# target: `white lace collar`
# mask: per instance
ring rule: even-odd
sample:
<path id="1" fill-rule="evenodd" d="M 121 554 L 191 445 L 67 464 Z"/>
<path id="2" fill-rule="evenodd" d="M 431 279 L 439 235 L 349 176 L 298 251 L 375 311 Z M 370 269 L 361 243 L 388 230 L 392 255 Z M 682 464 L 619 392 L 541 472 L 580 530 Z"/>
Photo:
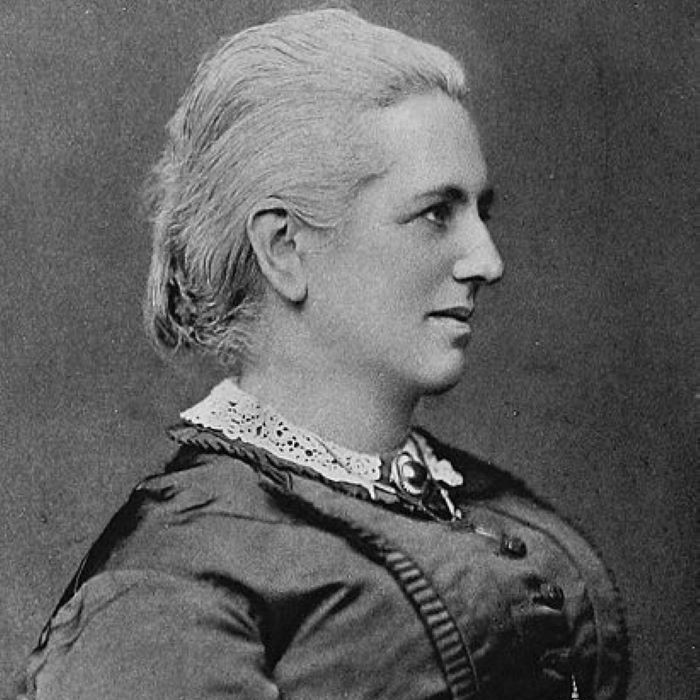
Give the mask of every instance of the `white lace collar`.
<path id="1" fill-rule="evenodd" d="M 205 399 L 179 415 L 190 424 L 219 431 L 228 439 L 240 440 L 265 450 L 273 455 L 315 471 L 330 481 L 348 483 L 366 488 L 371 497 L 375 498 L 375 488 L 381 477 L 382 458 L 378 455 L 360 453 L 337 445 L 290 423 L 274 411 L 262 405 L 253 397 L 246 393 L 231 379 L 226 379 L 216 386 Z M 462 477 L 447 460 L 437 458 L 425 437 L 412 428 L 403 448 L 396 453 L 392 462 L 403 459 L 413 460 L 423 465 L 434 479 L 446 487 L 462 484 Z"/>

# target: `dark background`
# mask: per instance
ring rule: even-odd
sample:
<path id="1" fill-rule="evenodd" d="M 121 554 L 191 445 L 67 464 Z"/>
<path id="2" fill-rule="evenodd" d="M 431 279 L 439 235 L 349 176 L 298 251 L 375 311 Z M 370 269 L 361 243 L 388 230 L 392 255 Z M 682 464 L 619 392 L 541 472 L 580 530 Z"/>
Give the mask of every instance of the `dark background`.
<path id="1" fill-rule="evenodd" d="M 423 409 L 422 420 L 442 437 L 496 461 L 524 477 L 593 538 L 616 573 L 627 604 L 635 670 L 631 696 L 634 700 L 689 699 L 693 696 L 694 538 L 697 446 L 691 430 L 697 368 L 692 363 L 698 293 L 691 202 L 696 179 L 690 154 L 697 106 L 691 87 L 691 2 L 611 0 L 363 1 L 353 3 L 366 17 L 442 45 L 468 62 L 492 178 L 500 193 L 492 229 L 508 265 L 504 282 L 481 295 L 469 372 L 460 388 Z M 0 443 L 3 469 L 0 535 L 0 677 L 8 677 L 29 650 L 85 550 L 140 476 L 156 471 L 172 450 L 162 431 L 183 408 L 204 394 L 217 373 L 196 363 L 169 367 L 151 351 L 141 331 L 140 306 L 150 244 L 138 205 L 140 184 L 163 143 L 164 126 L 203 50 L 216 39 L 304 2 L 5 0 L 0 5 L 0 275 Z"/>

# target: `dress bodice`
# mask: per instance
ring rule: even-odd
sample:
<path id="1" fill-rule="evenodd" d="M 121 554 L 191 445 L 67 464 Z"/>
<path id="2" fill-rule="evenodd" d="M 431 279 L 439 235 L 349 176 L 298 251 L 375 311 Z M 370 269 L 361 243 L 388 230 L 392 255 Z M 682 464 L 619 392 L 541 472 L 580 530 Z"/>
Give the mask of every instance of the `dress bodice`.
<path id="1" fill-rule="evenodd" d="M 92 547 L 45 630 L 29 664 L 29 686 L 36 685 L 36 698 L 141 697 L 131 691 L 148 687 L 147 697 L 217 697 L 307 699 L 374 698 L 483 700 L 623 700 L 627 669 L 626 637 L 617 594 L 603 563 L 586 540 L 516 479 L 419 431 L 416 438 L 428 465 L 401 450 L 374 474 L 371 489 L 359 479 L 346 481 L 209 425 L 187 420 L 172 432 L 181 449 L 165 473 L 143 481 Z"/>

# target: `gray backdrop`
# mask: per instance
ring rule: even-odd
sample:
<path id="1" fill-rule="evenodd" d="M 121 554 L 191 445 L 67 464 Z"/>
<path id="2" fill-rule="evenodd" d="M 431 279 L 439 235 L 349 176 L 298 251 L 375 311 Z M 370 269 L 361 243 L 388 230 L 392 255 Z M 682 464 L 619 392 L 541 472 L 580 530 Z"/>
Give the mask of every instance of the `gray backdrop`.
<path id="1" fill-rule="evenodd" d="M 461 387 L 422 410 L 423 421 L 441 436 L 504 465 L 526 479 L 594 538 L 614 569 L 627 604 L 635 670 L 631 697 L 641 700 L 692 697 L 693 543 L 697 450 L 690 426 L 696 368 L 691 363 L 698 293 L 691 235 L 691 131 L 696 110 L 691 89 L 691 2 L 608 0 L 385 0 L 354 3 L 367 17 L 438 43 L 465 59 L 470 67 L 492 178 L 501 194 L 492 228 L 508 265 L 504 282 L 480 296 L 470 368 Z M 5 0 L 0 5 L 0 204 L 2 293 L 0 297 L 0 439 L 3 458 L 0 567 L 0 676 L 8 676 L 28 651 L 85 549 L 140 476 L 157 470 L 172 450 L 162 430 L 209 387 L 217 372 L 194 363 L 171 368 L 155 357 L 142 335 L 139 309 L 149 252 L 148 234 L 138 210 L 139 185 L 162 144 L 163 128 L 202 51 L 217 38 L 304 2 Z"/>

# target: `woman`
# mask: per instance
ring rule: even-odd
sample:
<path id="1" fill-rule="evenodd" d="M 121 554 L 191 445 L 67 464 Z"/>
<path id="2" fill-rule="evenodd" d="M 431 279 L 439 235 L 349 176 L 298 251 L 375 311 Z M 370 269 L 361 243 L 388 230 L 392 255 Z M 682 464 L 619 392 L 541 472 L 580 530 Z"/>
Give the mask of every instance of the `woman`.
<path id="1" fill-rule="evenodd" d="M 169 142 L 153 176 L 154 248 L 146 310 L 149 329 L 161 348 L 193 348 L 218 355 L 232 375 L 183 416 L 171 435 L 181 447 L 163 474 L 142 481 L 87 555 L 32 655 L 28 676 L 36 698 L 315 698 L 606 699 L 625 697 L 626 639 L 616 592 L 604 567 L 587 542 L 510 475 L 444 445 L 410 423 L 420 397 L 445 391 L 461 378 L 477 291 L 500 278 L 504 266 L 486 228 L 490 189 L 461 67 L 445 52 L 337 9 L 291 15 L 228 39 L 203 61 L 169 126 Z"/>

